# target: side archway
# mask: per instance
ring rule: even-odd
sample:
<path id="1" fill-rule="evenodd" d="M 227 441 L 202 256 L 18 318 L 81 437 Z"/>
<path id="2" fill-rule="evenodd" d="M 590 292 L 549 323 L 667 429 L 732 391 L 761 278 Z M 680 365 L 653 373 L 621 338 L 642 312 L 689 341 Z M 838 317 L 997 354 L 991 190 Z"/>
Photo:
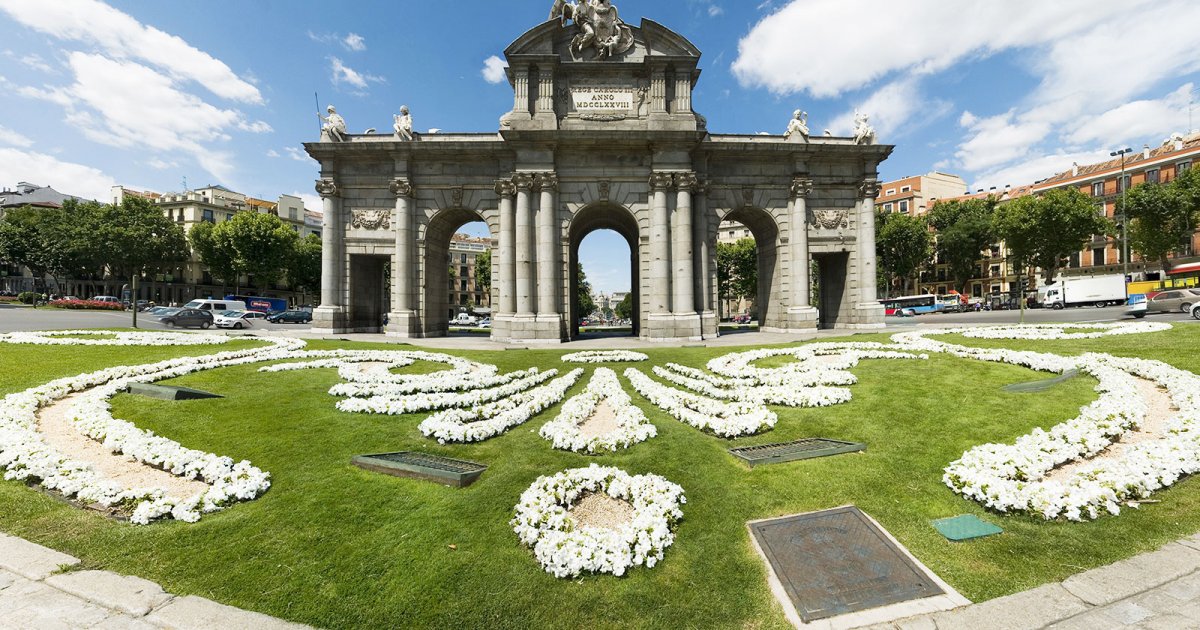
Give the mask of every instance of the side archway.
<path id="1" fill-rule="evenodd" d="M 780 230 L 774 217 L 764 209 L 749 206 L 733 209 L 722 217 L 721 221 L 730 221 L 742 224 L 749 230 L 755 241 L 757 262 L 757 290 L 754 300 L 754 308 L 760 328 L 784 328 L 786 313 L 782 306 L 782 300 L 778 299 L 782 289 L 779 254 L 781 250 L 779 244 Z M 712 249 L 715 260 L 717 248 L 714 242 Z"/>
<path id="2" fill-rule="evenodd" d="M 638 336 L 641 329 L 639 255 L 640 234 L 636 218 L 626 207 L 610 202 L 599 202 L 583 207 L 572 217 L 568 230 L 569 253 L 567 266 L 569 281 L 569 316 L 568 335 L 571 340 L 579 338 L 579 323 L 581 315 L 576 297 L 579 291 L 578 272 L 580 244 L 587 235 L 597 230 L 606 229 L 615 231 L 625 239 L 629 248 L 630 288 L 633 309 L 631 316 L 632 336 Z"/>
<path id="3" fill-rule="evenodd" d="M 484 217 L 476 211 L 462 208 L 452 208 L 439 211 L 425 225 L 422 241 L 421 276 L 421 327 L 423 337 L 448 335 L 449 325 L 450 296 L 451 291 L 449 250 L 452 237 L 463 225 L 474 222 L 485 222 Z M 493 227 L 488 223 L 490 235 Z"/>

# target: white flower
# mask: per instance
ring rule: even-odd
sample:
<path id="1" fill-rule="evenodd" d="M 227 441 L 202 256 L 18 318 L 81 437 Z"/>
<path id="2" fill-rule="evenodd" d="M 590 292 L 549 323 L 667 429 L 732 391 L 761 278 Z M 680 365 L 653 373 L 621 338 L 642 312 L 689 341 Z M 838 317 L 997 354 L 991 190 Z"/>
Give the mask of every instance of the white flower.
<path id="1" fill-rule="evenodd" d="M 565 362 L 590 363 L 635 362 L 640 362 L 648 359 L 648 355 L 638 352 L 615 350 L 602 350 L 598 351 L 584 351 L 562 355 L 561 360 Z"/>
<path id="2" fill-rule="evenodd" d="M 585 390 L 565 402 L 556 418 L 542 426 L 538 434 L 552 442 L 555 448 L 580 452 L 594 453 L 622 449 L 646 440 L 657 435 L 657 428 L 647 420 L 643 412 L 633 404 L 621 386 L 616 374 L 610 369 L 601 367 L 596 369 Z M 604 434 L 587 436 L 582 432 L 580 426 L 592 416 L 601 401 L 606 401 L 616 417 L 616 428 Z"/>

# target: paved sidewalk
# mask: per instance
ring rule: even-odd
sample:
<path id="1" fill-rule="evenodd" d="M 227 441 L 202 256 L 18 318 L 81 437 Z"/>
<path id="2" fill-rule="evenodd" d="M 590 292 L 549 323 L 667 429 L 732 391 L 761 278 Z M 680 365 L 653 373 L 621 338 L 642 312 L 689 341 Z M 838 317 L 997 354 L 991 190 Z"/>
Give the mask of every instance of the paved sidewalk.
<path id="1" fill-rule="evenodd" d="M 1200 629 L 1200 533 L 1168 544 L 1157 550 L 1071 576 L 1062 582 L 1044 585 L 1030 590 L 945 612 L 917 616 L 872 626 L 870 630 L 1032 630 L 1036 629 L 1071 630 L 1118 629 L 1175 630 Z"/>
<path id="2" fill-rule="evenodd" d="M 0 532 L 0 630 L 113 629 L 149 629 L 208 630 L 252 627 L 256 630 L 300 630 L 308 627 L 217 603 L 200 597 L 172 595 L 153 582 L 109 572 L 85 570 L 56 573 L 62 568 L 78 565 L 81 561 L 70 556 Z"/>

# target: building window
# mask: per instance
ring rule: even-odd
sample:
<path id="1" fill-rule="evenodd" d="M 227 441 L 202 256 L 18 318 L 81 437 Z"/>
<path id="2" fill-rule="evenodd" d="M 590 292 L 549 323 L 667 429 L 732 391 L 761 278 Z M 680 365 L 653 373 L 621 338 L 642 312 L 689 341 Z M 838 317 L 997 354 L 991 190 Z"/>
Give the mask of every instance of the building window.
<path id="1" fill-rule="evenodd" d="M 1068 265 L 1068 268 L 1079 268 L 1081 265 L 1081 257 L 1080 252 L 1074 252 L 1070 257 Z"/>
<path id="2" fill-rule="evenodd" d="M 1145 172 L 1145 181 L 1148 183 L 1159 183 L 1159 175 L 1160 173 L 1159 169 L 1150 169 Z"/>
<path id="3" fill-rule="evenodd" d="M 1106 261 L 1106 252 L 1105 248 L 1102 247 L 1098 248 L 1094 248 L 1092 252 L 1092 258 L 1094 266 L 1099 266 L 1107 264 Z"/>
<path id="4" fill-rule="evenodd" d="M 462 279 L 461 281 L 460 279 L 460 291 L 465 292 L 467 291 L 467 281 L 466 279 Z"/>
<path id="5" fill-rule="evenodd" d="M 210 223 L 215 223 L 213 212 L 211 209 L 202 209 L 202 221 Z"/>
<path id="6" fill-rule="evenodd" d="M 976 283 L 972 285 L 972 296 L 977 298 L 982 297 L 982 285 Z"/>
<path id="7" fill-rule="evenodd" d="M 1122 192 L 1126 190 L 1130 187 L 1131 175 L 1127 174 L 1123 176 L 1118 178 L 1118 182 L 1117 191 L 1118 193 Z"/>
<path id="8" fill-rule="evenodd" d="M 893 195 L 896 193 L 896 189 L 888 189 L 885 191 L 885 195 L 889 195 L 887 196 Z"/>
<path id="9" fill-rule="evenodd" d="M 889 202 L 884 204 L 883 203 L 883 208 L 884 212 L 889 213 L 893 212 L 893 203 Z"/>
<path id="10" fill-rule="evenodd" d="M 231 213 L 225 213 L 224 220 L 227 221 L 232 220 L 234 215 Z"/>
<path id="11" fill-rule="evenodd" d="M 938 281 L 946 281 L 946 272 L 945 268 L 939 268 L 936 275 Z"/>
<path id="12" fill-rule="evenodd" d="M 467 254 L 463 253 L 465 254 L 460 254 L 460 263 L 464 265 L 467 261 Z"/>
<path id="13" fill-rule="evenodd" d="M 908 213 L 909 209 L 909 203 L 906 199 L 899 202 L 899 212 L 904 213 Z"/>
<path id="14" fill-rule="evenodd" d="M 991 265 L 989 270 L 990 276 L 995 277 L 1000 275 L 1000 265 Z"/>
<path id="15" fill-rule="evenodd" d="M 1185 162 L 1180 162 L 1175 165 L 1175 177 L 1177 178 L 1188 171 L 1192 165 L 1190 161 Z"/>
<path id="16" fill-rule="evenodd" d="M 903 186 L 900 188 L 900 192 L 902 193 L 911 191 L 911 186 Z"/>
<path id="17" fill-rule="evenodd" d="M 1092 184 L 1092 196 L 1096 197 L 1100 197 L 1104 195 L 1104 182 L 1096 182 Z"/>

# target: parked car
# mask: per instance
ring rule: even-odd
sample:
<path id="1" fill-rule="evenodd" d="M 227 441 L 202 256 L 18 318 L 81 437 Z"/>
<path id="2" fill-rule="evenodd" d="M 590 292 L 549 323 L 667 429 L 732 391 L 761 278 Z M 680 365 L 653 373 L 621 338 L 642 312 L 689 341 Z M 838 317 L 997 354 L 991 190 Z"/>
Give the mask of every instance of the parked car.
<path id="1" fill-rule="evenodd" d="M 492 322 L 491 318 L 485 318 L 479 322 L 478 322 L 477 326 L 481 328 L 489 328 L 492 326 Z"/>
<path id="2" fill-rule="evenodd" d="M 1192 304 L 1191 310 L 1191 314 L 1194 319 L 1200 320 L 1200 303 Z"/>
<path id="3" fill-rule="evenodd" d="M 169 327 L 196 327 L 204 329 L 210 328 L 213 324 L 214 319 L 211 312 L 197 309 L 187 308 L 182 308 L 177 313 L 161 318 L 161 321 Z"/>
<path id="4" fill-rule="evenodd" d="M 313 320 L 311 313 L 303 311 L 286 311 L 267 317 L 267 321 L 275 323 L 309 323 Z"/>
<path id="5" fill-rule="evenodd" d="M 1146 316 L 1148 300 L 1144 294 L 1131 294 L 1128 298 L 1125 313 L 1129 316 L 1140 319 Z"/>
<path id="6" fill-rule="evenodd" d="M 214 324 L 220 328 L 231 328 L 240 330 L 251 326 L 254 320 L 262 320 L 266 318 L 263 313 L 255 311 L 225 311 L 214 316 Z"/>
<path id="7" fill-rule="evenodd" d="M 751 316 L 748 314 L 742 314 L 734 317 L 732 322 L 736 324 L 749 324 L 751 321 Z"/>
<path id="8" fill-rule="evenodd" d="M 1174 289 L 1161 292 L 1151 297 L 1147 304 L 1147 310 L 1154 312 L 1177 312 L 1190 313 L 1192 305 L 1200 303 L 1200 289 Z"/>
<path id="9" fill-rule="evenodd" d="M 91 301 L 108 303 L 117 304 L 121 304 L 122 302 L 119 297 L 111 296 L 99 295 L 101 296 L 94 296 Z"/>

